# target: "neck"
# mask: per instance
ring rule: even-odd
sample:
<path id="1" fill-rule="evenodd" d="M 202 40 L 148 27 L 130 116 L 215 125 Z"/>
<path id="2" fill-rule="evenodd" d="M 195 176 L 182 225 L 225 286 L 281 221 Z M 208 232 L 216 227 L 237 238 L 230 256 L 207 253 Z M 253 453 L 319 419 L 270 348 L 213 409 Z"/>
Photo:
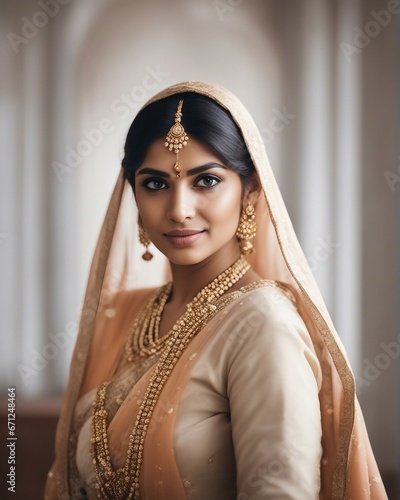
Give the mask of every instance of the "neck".
<path id="1" fill-rule="evenodd" d="M 191 265 L 178 265 L 171 262 L 171 267 L 173 286 L 169 302 L 174 304 L 177 308 L 185 305 L 192 300 L 197 293 L 221 273 L 235 262 L 240 256 L 240 251 L 237 244 L 225 247 L 203 261 L 197 264 Z"/>

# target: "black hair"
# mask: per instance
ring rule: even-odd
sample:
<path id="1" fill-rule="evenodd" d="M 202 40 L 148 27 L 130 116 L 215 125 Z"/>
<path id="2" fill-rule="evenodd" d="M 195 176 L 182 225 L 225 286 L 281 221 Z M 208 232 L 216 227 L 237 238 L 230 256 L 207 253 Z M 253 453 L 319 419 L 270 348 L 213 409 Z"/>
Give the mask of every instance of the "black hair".
<path id="1" fill-rule="evenodd" d="M 229 112 L 223 108 L 213 100 L 203 95 L 191 92 L 178 93 L 154 102 L 142 109 L 135 118 L 128 132 L 124 150 L 125 154 L 122 163 L 125 176 L 134 190 L 135 182 L 135 171 L 142 163 L 149 147 L 156 139 L 165 138 L 174 121 L 179 99 L 183 99 L 182 116 L 182 124 L 189 138 L 193 138 L 209 147 L 220 158 L 224 165 L 238 173 L 241 179 L 243 188 L 253 184 L 255 169 L 239 128 L 233 120 Z"/>

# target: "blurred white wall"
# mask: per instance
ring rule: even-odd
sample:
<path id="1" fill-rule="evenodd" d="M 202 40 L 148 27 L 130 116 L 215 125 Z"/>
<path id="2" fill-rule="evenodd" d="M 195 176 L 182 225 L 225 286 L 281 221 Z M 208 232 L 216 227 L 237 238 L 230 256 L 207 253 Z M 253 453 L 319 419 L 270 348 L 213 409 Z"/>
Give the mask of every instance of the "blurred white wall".
<path id="1" fill-rule="evenodd" d="M 399 15 L 388 10 L 389 2 L 309 0 L 296 2 L 251 0 L 214 2 L 210 0 L 131 1 L 123 0 L 60 0 L 37 2 L 18 0 L 1 7 L 1 64 L 0 125 L 1 134 L 0 235 L 1 282 L 0 297 L 1 337 L 0 364 L 1 386 L 16 385 L 20 394 L 31 396 L 60 392 L 64 386 L 82 297 L 95 241 L 120 164 L 123 144 L 129 125 L 141 104 L 160 89 L 179 81 L 197 79 L 219 83 L 238 94 L 258 123 L 296 230 L 347 349 L 359 383 L 359 394 L 380 467 L 395 471 L 397 452 L 393 444 L 399 430 L 399 258 L 398 204 L 400 188 L 398 138 L 398 49 Z"/>

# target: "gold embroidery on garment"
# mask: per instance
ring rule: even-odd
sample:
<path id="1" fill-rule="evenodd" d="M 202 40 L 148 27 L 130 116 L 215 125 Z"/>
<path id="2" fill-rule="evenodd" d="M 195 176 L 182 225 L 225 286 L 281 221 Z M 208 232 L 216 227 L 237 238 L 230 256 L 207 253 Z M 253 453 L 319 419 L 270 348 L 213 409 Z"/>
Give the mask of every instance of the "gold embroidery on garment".
<path id="1" fill-rule="evenodd" d="M 116 309 L 114 308 L 106 308 L 104 312 L 105 316 L 110 319 L 114 318 L 116 315 Z"/>
<path id="2" fill-rule="evenodd" d="M 141 365 L 132 363 L 114 375 L 108 390 L 108 397 L 106 403 L 106 410 L 108 415 L 107 422 L 107 426 L 111 422 L 121 405 L 119 401 L 123 402 L 130 392 L 132 388 L 136 383 L 151 367 L 157 361 L 158 357 L 143 359 Z M 93 412 L 93 402 L 95 395 L 96 389 L 92 389 L 81 397 L 78 401 L 75 410 L 75 416 L 70 438 L 69 467 L 70 473 L 69 482 L 70 484 L 71 498 L 80 498 L 79 491 L 82 486 L 82 478 L 77 468 L 76 455 L 77 442 L 81 431 L 85 423 L 92 418 Z"/>
<path id="3" fill-rule="evenodd" d="M 106 440 L 108 423 L 110 419 L 105 408 L 107 388 L 111 382 L 107 382 L 100 387 L 93 408 L 94 417 L 92 431 L 92 442 L 94 447 L 100 447 L 100 454 L 94 455 L 93 463 L 97 468 L 96 475 L 100 480 L 105 479 L 104 483 L 98 483 L 98 493 L 106 499 L 105 492 L 114 499 L 123 498 L 136 498 L 139 494 L 139 485 L 143 451 L 147 428 L 154 408 L 157 402 L 164 384 L 168 379 L 169 375 L 179 358 L 173 348 L 175 344 L 182 353 L 195 334 L 201 329 L 217 314 L 238 298 L 251 291 L 263 287 L 272 287 L 282 289 L 283 285 L 269 280 L 259 280 L 230 293 L 220 296 L 214 303 L 210 304 L 208 312 L 201 311 L 200 328 L 195 330 L 189 328 L 167 343 L 161 355 L 151 378 L 139 411 L 134 428 L 129 438 L 128 455 L 125 466 L 115 470 L 112 468 Z M 131 489 L 127 492 L 125 487 L 131 483 Z M 136 461 L 129 460 L 129 452 L 132 456 Z M 174 409 L 170 408 L 167 413 L 171 414 Z M 103 484 L 107 487 L 103 491 Z M 137 482 L 132 483 L 132 479 Z"/>
<path id="4" fill-rule="evenodd" d="M 146 304 L 135 320 L 131 335 L 128 337 L 124 352 L 128 360 L 132 361 L 144 351 L 149 357 L 163 351 L 149 382 L 132 431 L 129 436 L 127 456 L 125 466 L 114 469 L 111 463 L 107 437 L 107 412 L 105 408 L 107 388 L 111 382 L 106 382 L 99 388 L 94 402 L 92 432 L 92 453 L 97 482 L 96 487 L 101 498 L 126 499 L 138 498 L 139 492 L 139 485 L 145 438 L 153 412 L 161 392 L 173 369 L 189 342 L 208 322 L 218 311 L 217 303 L 220 298 L 224 298 L 224 293 L 244 276 L 251 267 L 241 255 L 234 263 L 200 291 L 186 306 L 186 311 L 178 320 L 169 333 L 162 338 L 158 339 L 159 313 L 161 317 L 162 308 L 152 305 L 160 295 L 160 303 L 164 306 L 169 295 L 168 288 L 162 287 Z M 160 341 L 155 349 L 155 342 Z"/>
<path id="5" fill-rule="evenodd" d="M 186 476 L 182 478 L 182 484 L 185 490 L 186 497 L 188 500 L 193 499 L 195 499 L 197 495 L 196 496 L 197 489 L 192 483 L 191 479 Z"/>

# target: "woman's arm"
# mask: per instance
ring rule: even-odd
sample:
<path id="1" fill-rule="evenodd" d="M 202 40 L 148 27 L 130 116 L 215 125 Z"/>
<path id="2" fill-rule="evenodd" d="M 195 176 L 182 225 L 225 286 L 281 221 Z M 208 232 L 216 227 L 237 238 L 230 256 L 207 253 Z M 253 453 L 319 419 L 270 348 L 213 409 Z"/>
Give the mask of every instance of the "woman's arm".
<path id="1" fill-rule="evenodd" d="M 273 302 L 269 291 L 262 290 L 255 300 L 243 304 L 239 324 L 231 334 L 234 347 L 229 361 L 228 384 L 228 396 L 230 401 L 232 429 L 237 471 L 238 500 L 259 499 L 282 499 L 309 500 L 318 498 L 320 486 L 321 434 L 321 421 L 318 394 L 320 376 L 320 367 L 304 323 L 291 302 L 282 294 L 281 300 Z"/>

